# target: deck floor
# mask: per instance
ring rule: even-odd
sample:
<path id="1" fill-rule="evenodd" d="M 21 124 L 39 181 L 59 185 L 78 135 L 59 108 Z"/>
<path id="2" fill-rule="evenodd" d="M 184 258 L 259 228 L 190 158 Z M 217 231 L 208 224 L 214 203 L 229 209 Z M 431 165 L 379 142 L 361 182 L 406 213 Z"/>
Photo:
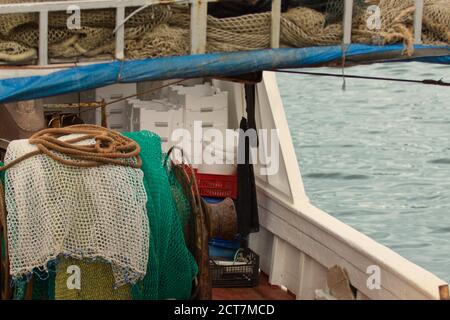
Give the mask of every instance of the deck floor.
<path id="1" fill-rule="evenodd" d="M 253 288 L 213 288 L 213 300 L 295 300 L 295 296 L 291 293 L 285 291 L 277 286 L 273 286 L 269 284 L 267 275 L 261 273 L 260 278 L 260 286 Z"/>

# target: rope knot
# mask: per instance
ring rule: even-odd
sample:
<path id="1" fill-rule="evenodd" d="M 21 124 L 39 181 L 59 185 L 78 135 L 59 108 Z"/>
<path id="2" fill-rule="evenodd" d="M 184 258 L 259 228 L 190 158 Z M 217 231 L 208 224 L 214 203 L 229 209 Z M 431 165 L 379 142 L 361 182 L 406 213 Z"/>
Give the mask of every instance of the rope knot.
<path id="1" fill-rule="evenodd" d="M 107 153 L 116 152 L 116 143 L 114 139 L 108 136 L 105 135 L 95 136 L 96 143 L 95 146 L 96 151 L 100 153 Z"/>

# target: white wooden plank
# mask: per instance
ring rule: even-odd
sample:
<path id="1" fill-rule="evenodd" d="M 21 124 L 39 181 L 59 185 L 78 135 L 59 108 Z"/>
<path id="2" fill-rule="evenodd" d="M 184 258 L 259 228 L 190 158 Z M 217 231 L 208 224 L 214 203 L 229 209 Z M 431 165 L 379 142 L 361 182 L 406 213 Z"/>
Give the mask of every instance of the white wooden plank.
<path id="1" fill-rule="evenodd" d="M 48 11 L 41 11 L 39 14 L 39 65 L 47 65 L 48 63 Z"/>
<path id="2" fill-rule="evenodd" d="M 316 290 L 326 290 L 327 274 L 327 269 L 321 265 L 316 261 L 301 251 L 299 262 L 299 278 L 298 287 L 295 292 L 297 300 L 311 300 L 315 299 L 315 294 Z"/>
<path id="3" fill-rule="evenodd" d="M 283 281 L 281 286 L 285 287 L 292 293 L 297 294 L 298 285 L 300 280 L 301 273 L 300 264 L 300 258 L 301 252 L 297 248 L 286 241 L 282 240 L 284 241 L 284 252 L 285 250 L 283 269 L 282 273 L 283 275 Z"/>
<path id="4" fill-rule="evenodd" d="M 357 291 L 356 300 L 370 300 L 370 298 L 365 295 L 360 291 Z"/>
<path id="5" fill-rule="evenodd" d="M 106 63 L 112 62 L 110 59 L 105 61 L 101 61 L 85 63 L 71 64 L 59 64 L 43 66 L 37 66 L 33 65 L 16 67 L 18 66 L 0 66 L 0 79 L 17 78 L 23 77 L 40 76 L 51 74 L 51 73 L 71 68 L 93 64 Z"/>
<path id="6" fill-rule="evenodd" d="M 73 1 L 32 2 L 28 3 L 18 3 L 0 4 L 0 14 L 9 13 L 37 12 L 42 11 L 65 11 L 69 5 L 77 5 L 81 10 L 88 9 L 97 9 L 114 8 L 120 6 L 136 7 L 145 5 L 166 3 L 185 3 L 190 1 L 188 0 L 125 0 L 127 1 L 119 0 L 77 0 Z"/>
<path id="7" fill-rule="evenodd" d="M 280 44 L 280 30 L 281 8 L 281 0 L 273 0 L 272 2 L 271 23 L 271 48 L 279 48 Z"/>
<path id="8" fill-rule="evenodd" d="M 119 27 L 118 28 L 115 33 L 115 58 L 119 60 L 123 60 L 125 55 L 124 54 L 124 42 L 125 26 L 123 22 L 125 18 L 125 7 L 121 6 L 120 6 L 116 8 L 116 27 Z"/>
<path id="9" fill-rule="evenodd" d="M 423 16 L 424 4 L 424 0 L 415 0 L 415 5 L 414 26 L 414 38 L 415 44 L 421 44 L 422 42 L 422 30 Z"/>
<path id="10" fill-rule="evenodd" d="M 191 7 L 191 54 L 201 54 L 206 52 L 207 28 L 207 1 L 203 0 L 193 0 Z"/>
<path id="11" fill-rule="evenodd" d="M 285 242 L 278 237 L 274 236 L 271 259 L 271 271 L 269 277 L 269 282 L 270 284 L 279 286 L 284 285 L 283 280 L 283 273 L 286 261 L 285 260 Z"/>
<path id="12" fill-rule="evenodd" d="M 278 136 L 280 144 L 280 160 L 279 158 L 280 167 L 278 173 L 272 176 L 266 177 L 257 176 L 258 183 L 264 185 L 264 188 L 271 188 L 284 195 L 284 200 L 297 205 L 304 202 L 310 202 L 305 191 L 295 150 L 290 132 L 277 81 L 275 72 L 263 72 L 263 82 L 258 84 L 257 89 L 258 107 L 256 111 L 260 118 L 259 129 L 278 129 Z M 255 170 L 256 174 L 260 173 Z"/>
<path id="13" fill-rule="evenodd" d="M 320 289 L 315 291 L 315 300 L 338 300 L 337 298 L 331 295 L 331 294 L 324 290 Z"/>
<path id="14" fill-rule="evenodd" d="M 272 255 L 273 241 L 274 237 L 272 233 L 268 231 L 263 227 L 261 227 L 259 233 L 254 233 L 249 236 L 249 247 L 256 253 L 260 256 L 260 269 L 269 276 L 271 272 L 271 259 Z"/>

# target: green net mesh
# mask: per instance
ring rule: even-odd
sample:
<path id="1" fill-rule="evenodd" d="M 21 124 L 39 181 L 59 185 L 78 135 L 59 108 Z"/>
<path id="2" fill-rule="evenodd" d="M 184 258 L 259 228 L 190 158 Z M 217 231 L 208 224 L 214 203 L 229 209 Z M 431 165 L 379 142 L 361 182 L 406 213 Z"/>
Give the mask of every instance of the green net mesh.
<path id="1" fill-rule="evenodd" d="M 33 280 L 32 293 L 32 300 L 54 300 L 55 296 L 54 292 L 55 284 L 55 278 L 56 268 L 54 264 L 53 264 L 48 267 L 48 272 L 35 271 L 35 275 Z"/>
<path id="2" fill-rule="evenodd" d="M 1 171 L 0 174 L 0 180 L 3 184 L 4 182 L 5 176 L 5 172 L 3 171 Z M 0 167 L 3 167 L 4 165 L 4 163 L 2 162 L 0 162 Z"/>
<path id="3" fill-rule="evenodd" d="M 182 226 L 172 194 L 171 187 L 168 176 L 163 164 L 163 155 L 161 151 L 161 141 L 159 136 L 148 131 L 125 133 L 124 135 L 136 141 L 141 146 L 142 169 L 144 173 L 144 185 L 148 195 L 147 212 L 151 229 L 150 238 L 150 251 L 146 277 L 132 288 L 133 299 L 190 299 L 192 288 L 192 283 L 198 271 L 197 265 L 193 257 L 187 248 L 184 239 Z"/>
<path id="4" fill-rule="evenodd" d="M 183 190 L 180 184 L 168 167 L 168 176 L 172 191 L 172 195 L 174 199 L 179 217 L 182 225 L 183 229 L 189 226 L 192 222 L 192 216 L 190 203 L 183 193 Z"/>

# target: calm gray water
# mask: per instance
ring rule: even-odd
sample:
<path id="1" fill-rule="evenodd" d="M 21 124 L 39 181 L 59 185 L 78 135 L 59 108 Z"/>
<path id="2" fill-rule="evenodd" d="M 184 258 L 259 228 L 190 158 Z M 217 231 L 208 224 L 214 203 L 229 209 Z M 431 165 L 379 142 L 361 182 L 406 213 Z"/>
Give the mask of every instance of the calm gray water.
<path id="1" fill-rule="evenodd" d="M 347 91 L 341 91 L 342 79 L 333 78 L 278 74 L 278 80 L 303 177 L 306 190 L 311 201 L 317 206 L 440 277 L 450 283 L 450 88 L 410 84 L 347 79 Z M 441 79 L 450 81 L 450 67 L 417 63 L 397 63 L 355 67 L 345 70 L 349 74 L 410 78 L 417 79 Z M 341 72 L 336 69 L 323 68 L 304 71 Z"/>

